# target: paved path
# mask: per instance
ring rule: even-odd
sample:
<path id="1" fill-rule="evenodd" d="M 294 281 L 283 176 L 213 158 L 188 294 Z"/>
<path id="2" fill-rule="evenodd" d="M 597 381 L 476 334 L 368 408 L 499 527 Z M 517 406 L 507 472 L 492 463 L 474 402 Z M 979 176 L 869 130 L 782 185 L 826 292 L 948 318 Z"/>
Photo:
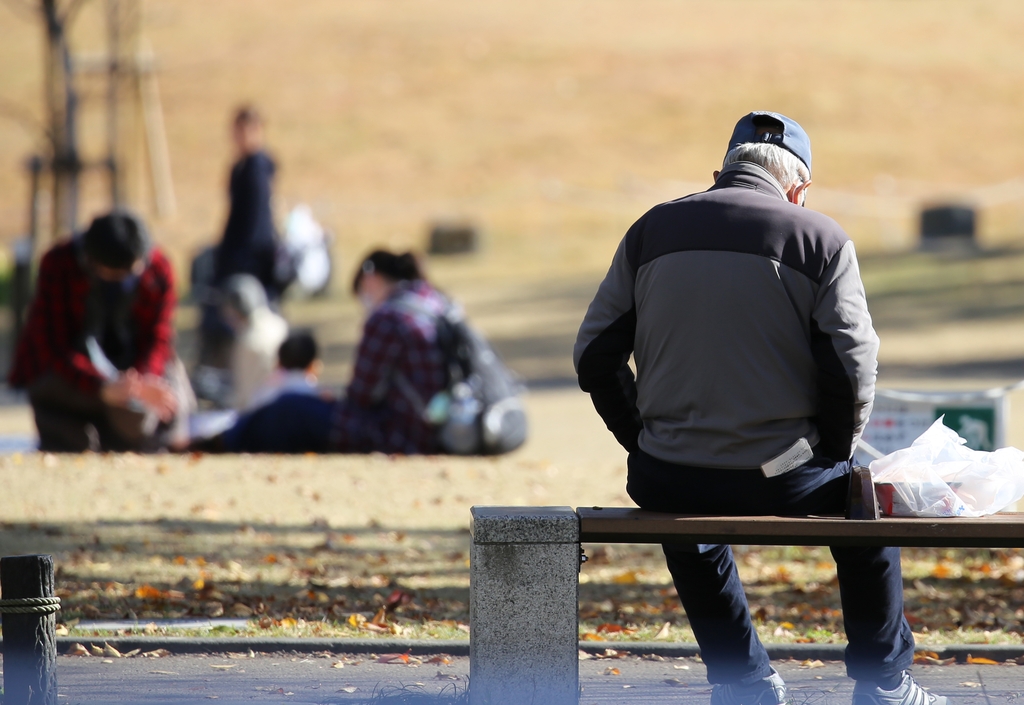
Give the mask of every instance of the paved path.
<path id="1" fill-rule="evenodd" d="M 61 704 L 136 703 L 143 705 L 198 703 L 287 703 L 320 704 L 365 702 L 381 690 L 393 692 L 403 686 L 431 695 L 465 689 L 470 664 L 465 656 L 431 664 L 430 657 L 412 658 L 410 663 L 382 663 L 368 656 L 257 655 L 253 657 L 236 654 L 234 658 L 218 655 L 179 655 L 153 659 L 109 659 L 61 656 L 57 663 Z M 621 659 L 590 659 L 579 663 L 583 690 L 581 705 L 622 703 L 706 705 L 710 693 L 702 664 L 693 658 L 652 660 L 632 656 Z M 923 685 L 950 697 L 952 705 L 1024 702 L 1024 666 L 915 666 L 915 675 Z M 802 667 L 799 661 L 781 661 L 774 663 L 788 684 L 795 705 L 849 705 L 853 686 L 840 662 L 828 662 L 817 668 Z M 449 700 L 439 698 L 422 701 L 444 703 Z"/>

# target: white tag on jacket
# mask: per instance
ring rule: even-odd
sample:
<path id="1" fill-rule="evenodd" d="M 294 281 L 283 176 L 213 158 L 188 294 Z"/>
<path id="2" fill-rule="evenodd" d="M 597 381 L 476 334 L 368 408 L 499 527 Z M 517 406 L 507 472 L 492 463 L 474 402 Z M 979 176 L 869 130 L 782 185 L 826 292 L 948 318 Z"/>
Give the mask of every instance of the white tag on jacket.
<path id="1" fill-rule="evenodd" d="M 775 477 L 786 473 L 810 461 L 813 457 L 813 452 L 806 438 L 801 437 L 788 449 L 779 455 L 767 461 L 760 466 L 766 477 Z"/>

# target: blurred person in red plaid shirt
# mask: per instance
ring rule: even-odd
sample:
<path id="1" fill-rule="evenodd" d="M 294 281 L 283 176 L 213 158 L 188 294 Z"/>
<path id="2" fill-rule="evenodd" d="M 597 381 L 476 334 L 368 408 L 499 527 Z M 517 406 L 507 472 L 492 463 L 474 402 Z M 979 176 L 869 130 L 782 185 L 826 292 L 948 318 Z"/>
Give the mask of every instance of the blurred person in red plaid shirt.
<path id="1" fill-rule="evenodd" d="M 168 444 L 183 428 L 182 418 L 191 402 L 191 390 L 173 349 L 172 317 L 175 305 L 173 273 L 165 254 L 151 245 L 144 223 L 124 210 L 97 217 L 85 232 L 55 245 L 41 259 L 36 290 L 8 379 L 12 387 L 27 390 L 39 433 L 41 451 L 80 452 L 87 450 L 152 451 Z"/>
<path id="2" fill-rule="evenodd" d="M 423 454 L 440 452 L 436 430 L 423 416 L 410 396 L 429 399 L 446 387 L 445 360 L 437 340 L 437 320 L 451 303 L 425 280 L 417 260 L 411 253 L 397 254 L 378 249 L 363 260 L 353 280 L 353 290 L 368 313 L 357 352 L 351 383 L 340 400 L 299 393 L 285 393 L 269 404 L 239 418 L 237 423 L 221 435 L 192 444 L 194 449 L 218 452 L 290 453 L 310 452 Z"/>

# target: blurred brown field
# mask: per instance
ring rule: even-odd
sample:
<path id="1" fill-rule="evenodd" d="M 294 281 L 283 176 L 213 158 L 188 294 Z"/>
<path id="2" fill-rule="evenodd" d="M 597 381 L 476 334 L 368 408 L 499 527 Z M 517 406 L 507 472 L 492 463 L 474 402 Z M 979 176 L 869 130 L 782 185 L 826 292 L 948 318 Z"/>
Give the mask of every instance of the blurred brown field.
<path id="1" fill-rule="evenodd" d="M 226 174 L 231 160 L 227 130 L 230 111 L 242 101 L 253 101 L 268 115 L 270 144 L 280 163 L 278 214 L 303 201 L 336 233 L 339 259 L 348 264 L 371 244 L 422 247 L 426 223 L 438 218 L 470 218 L 487 230 L 489 247 L 476 266 L 498 276 L 518 276 L 523 270 L 593 272 L 603 269 L 618 236 L 647 206 L 707 185 L 737 117 L 752 109 L 775 109 L 799 119 L 813 136 L 817 207 L 838 217 L 865 251 L 907 248 L 912 242 L 916 209 L 922 200 L 959 196 L 1019 178 L 1024 157 L 1020 118 L 1024 104 L 1024 6 L 1014 1 L 789 0 L 784 2 L 667 0 L 495 0 L 485 3 L 422 1 L 145 0 L 144 36 L 157 56 L 178 214 L 153 224 L 158 238 L 172 253 L 180 269 L 197 246 L 218 236 L 226 211 Z M 37 117 L 41 111 L 42 29 L 21 0 L 0 4 L 0 99 Z M 20 162 L 40 145 L 40 136 L 11 118 L 0 126 L 0 239 L 9 242 L 27 229 L 27 181 Z M 987 244 L 1017 243 L 1024 235 L 1024 202 L 1018 194 L 983 210 L 980 235 Z M 103 146 L 102 90 L 84 84 L 82 139 L 86 156 L 99 157 Z M 88 2 L 74 28 L 71 47 L 82 54 L 103 48 L 102 2 Z M 97 174 L 87 180 L 82 220 L 105 206 L 105 179 Z M 136 198 L 147 203 L 145 189 L 135 184 Z"/>

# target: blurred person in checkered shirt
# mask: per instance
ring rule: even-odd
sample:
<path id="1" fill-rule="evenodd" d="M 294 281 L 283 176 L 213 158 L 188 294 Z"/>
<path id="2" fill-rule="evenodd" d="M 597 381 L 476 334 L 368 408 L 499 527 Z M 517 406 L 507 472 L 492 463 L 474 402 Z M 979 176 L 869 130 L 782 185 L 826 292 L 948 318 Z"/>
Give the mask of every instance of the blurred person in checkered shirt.
<path id="1" fill-rule="evenodd" d="M 150 242 L 144 223 L 132 213 L 116 211 L 96 218 L 85 232 L 55 245 L 41 259 L 36 290 L 8 379 L 12 388 L 26 389 L 40 435 L 40 450 L 59 452 L 110 451 L 154 451 L 166 446 L 185 430 L 183 420 L 194 400 L 183 369 L 174 352 L 172 318 L 175 305 L 174 276 L 166 256 Z"/>
<path id="2" fill-rule="evenodd" d="M 352 286 L 367 314 L 350 384 L 340 399 L 287 392 L 269 404 L 240 417 L 233 427 L 214 438 L 193 443 L 192 449 L 213 452 L 290 453 L 314 452 L 423 454 L 439 452 L 436 430 L 423 417 L 409 397 L 430 399 L 445 387 L 444 357 L 437 341 L 437 319 L 450 305 L 447 299 L 425 280 L 420 265 L 412 253 L 397 254 L 380 249 L 365 257 L 355 275 Z"/>

